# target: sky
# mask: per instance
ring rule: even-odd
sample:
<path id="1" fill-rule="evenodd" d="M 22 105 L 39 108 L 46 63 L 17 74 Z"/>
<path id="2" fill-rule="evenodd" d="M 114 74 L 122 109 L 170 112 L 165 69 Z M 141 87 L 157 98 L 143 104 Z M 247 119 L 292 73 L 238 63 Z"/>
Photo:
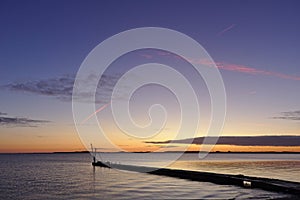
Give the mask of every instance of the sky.
<path id="1" fill-rule="evenodd" d="M 1 0 L 0 5 L 0 100 L 0 152 L 44 152 L 85 150 L 73 121 L 72 104 L 72 91 L 75 76 L 86 56 L 100 43 L 111 36 L 130 29 L 144 27 L 159 27 L 171 29 L 184 33 L 201 44 L 214 61 L 222 76 L 226 92 L 226 117 L 221 136 L 259 136 L 263 135 L 276 136 L 300 136 L 300 63 L 299 59 L 300 45 L 300 25 L 299 2 L 290 0 L 284 1 L 195 1 L 157 1 L 120 1 L 46 0 L 42 1 L 34 0 Z M 164 130 L 159 134 L 146 138 L 133 139 L 123 134 L 114 123 L 110 105 L 97 113 L 99 122 L 114 143 L 126 151 L 146 151 L 162 147 L 154 143 L 145 143 L 145 141 L 164 141 L 171 140 L 179 125 L 180 117 L 178 102 L 167 89 L 156 85 L 149 85 L 142 88 L 131 97 L 132 118 L 139 124 L 146 125 L 149 121 L 148 110 L 151 105 L 161 103 L 170 114 Z M 195 89 L 201 111 L 201 125 L 195 136 L 202 137 L 209 125 L 211 112 L 209 94 L 202 79 L 194 76 L 187 61 L 162 51 L 146 49 L 128 53 L 122 56 L 112 63 L 102 80 L 109 93 L 120 76 L 136 65 L 154 62 L 166 64 L 186 75 Z M 97 97 L 97 108 L 110 103 L 109 95 L 100 93 Z M 295 151 L 300 151 L 299 146 L 272 147 L 268 146 L 264 149 Z M 239 150 L 238 147 L 227 144 L 221 150 Z M 179 150 L 181 144 L 173 143 L 169 150 Z M 104 150 L 111 151 L 108 147 L 100 141 L 98 145 Z M 189 58 L 190 63 L 197 62 L 197 59 Z M 250 147 L 259 150 L 264 148 L 254 146 Z M 90 132 L 97 132 L 91 125 Z M 193 145 L 191 149 L 197 149 L 199 145 Z M 188 135 L 179 139 L 187 139 Z"/>

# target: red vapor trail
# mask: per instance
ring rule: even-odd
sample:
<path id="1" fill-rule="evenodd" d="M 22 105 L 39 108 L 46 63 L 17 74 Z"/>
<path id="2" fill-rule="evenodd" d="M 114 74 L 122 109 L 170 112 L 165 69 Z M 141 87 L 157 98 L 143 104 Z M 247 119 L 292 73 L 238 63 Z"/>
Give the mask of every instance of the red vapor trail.
<path id="1" fill-rule="evenodd" d="M 212 67 L 215 63 L 215 66 L 219 69 L 223 70 L 249 74 L 256 75 L 262 75 L 280 78 L 283 79 L 287 79 L 291 80 L 300 81 L 300 76 L 295 75 L 291 75 L 283 73 L 271 71 L 263 70 L 243 65 L 234 64 L 230 64 L 222 62 L 213 62 L 208 60 L 202 59 L 187 58 L 183 58 L 179 56 L 173 55 L 169 53 L 162 53 L 160 52 L 156 55 L 161 56 L 169 56 L 170 58 L 179 59 L 184 59 L 191 63 L 200 64 L 202 64 L 208 67 Z M 142 56 L 148 59 L 152 58 L 155 55 L 151 55 L 147 56 L 144 55 Z"/>
<path id="2" fill-rule="evenodd" d="M 83 120 L 80 124 L 82 124 L 89 120 L 89 119 L 95 115 L 99 112 L 106 108 L 110 103 L 108 103 L 102 106 L 89 116 Z"/>
<path id="3" fill-rule="evenodd" d="M 271 71 L 262 70 L 254 68 L 241 65 L 232 64 L 228 64 L 219 62 L 214 63 L 216 64 L 217 68 L 224 70 L 233 71 L 242 73 L 246 73 L 254 75 L 262 75 L 276 77 L 283 79 L 286 79 L 300 81 L 300 76 L 292 75 Z"/>
<path id="4" fill-rule="evenodd" d="M 228 27 L 224 29 L 218 33 L 219 36 L 230 30 L 236 26 L 237 25 L 233 24 Z"/>

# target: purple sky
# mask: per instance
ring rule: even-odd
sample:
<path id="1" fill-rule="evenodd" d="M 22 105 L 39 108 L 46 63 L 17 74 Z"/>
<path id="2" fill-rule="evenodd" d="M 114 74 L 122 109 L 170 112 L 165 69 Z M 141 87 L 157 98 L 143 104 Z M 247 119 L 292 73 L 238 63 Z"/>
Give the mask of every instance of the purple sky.
<path id="1" fill-rule="evenodd" d="M 227 115 L 223 135 L 300 135 L 300 63 L 299 59 L 300 45 L 300 5 L 299 1 L 208 1 L 157 1 L 87 1 L 49 0 L 41 1 L 1 0 L 0 5 L 0 99 L 0 140 L 8 142 L 14 140 L 22 140 L 24 131 L 28 137 L 48 137 L 55 141 L 57 135 L 53 133 L 60 128 L 77 135 L 71 127 L 73 122 L 70 97 L 72 89 L 73 78 L 87 54 L 97 45 L 110 36 L 129 29 L 149 26 L 170 28 L 181 32 L 195 39 L 204 47 L 216 63 L 222 75 L 227 95 Z M 181 63 L 172 58 L 145 51 L 134 53 L 114 64 L 110 73 L 122 73 L 134 63 L 153 61 L 168 63 L 188 73 Z M 199 88 L 198 97 L 208 98 L 203 87 L 194 82 Z M 210 113 L 205 107 L 206 98 L 203 104 L 205 115 Z M 147 98 L 151 102 L 145 93 L 140 101 Z M 140 111 L 141 102 L 136 112 Z M 167 97 L 163 101 L 169 101 Z"/>

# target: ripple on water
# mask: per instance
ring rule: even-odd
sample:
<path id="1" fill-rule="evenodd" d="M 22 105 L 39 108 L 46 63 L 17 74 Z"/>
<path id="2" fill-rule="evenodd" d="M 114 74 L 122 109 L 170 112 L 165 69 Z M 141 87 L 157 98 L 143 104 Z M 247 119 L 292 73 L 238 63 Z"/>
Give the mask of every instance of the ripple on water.
<path id="1" fill-rule="evenodd" d="M 260 199 L 286 197 L 286 195 L 255 189 L 247 189 L 234 186 L 218 185 L 210 183 L 192 181 L 168 177 L 107 169 L 97 167 L 93 168 L 90 163 L 90 158 L 88 154 L 25 154 L 23 155 L 0 155 L 0 199 L 184 199 L 188 198 L 201 199 L 229 199 L 233 198 L 240 199 L 248 199 L 246 198 Z"/>

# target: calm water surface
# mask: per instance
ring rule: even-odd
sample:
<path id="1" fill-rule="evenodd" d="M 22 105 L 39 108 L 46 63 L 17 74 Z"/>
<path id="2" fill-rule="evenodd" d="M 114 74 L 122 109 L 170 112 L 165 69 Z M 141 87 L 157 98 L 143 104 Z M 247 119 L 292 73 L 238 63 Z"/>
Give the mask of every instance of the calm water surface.
<path id="1" fill-rule="evenodd" d="M 0 199 L 184 199 L 188 198 L 201 199 L 274 199 L 288 197 L 287 195 L 255 189 L 248 189 L 232 186 L 217 185 L 212 183 L 198 182 L 168 177 L 106 169 L 91 166 L 91 159 L 90 154 L 3 154 L 0 157 Z M 209 171 L 272 177 L 295 181 L 299 181 L 300 163 L 300 156 L 296 154 L 287 155 L 240 154 L 212 154 L 205 160 L 201 161 L 197 160 L 197 154 L 186 154 L 178 161 L 169 167 L 205 171 Z M 113 157 L 121 161 L 130 160 L 131 154 L 109 154 L 109 158 Z M 133 156 L 140 164 L 149 165 L 149 161 L 144 154 L 137 154 Z M 168 154 L 158 154 L 155 162 L 163 159 Z"/>

